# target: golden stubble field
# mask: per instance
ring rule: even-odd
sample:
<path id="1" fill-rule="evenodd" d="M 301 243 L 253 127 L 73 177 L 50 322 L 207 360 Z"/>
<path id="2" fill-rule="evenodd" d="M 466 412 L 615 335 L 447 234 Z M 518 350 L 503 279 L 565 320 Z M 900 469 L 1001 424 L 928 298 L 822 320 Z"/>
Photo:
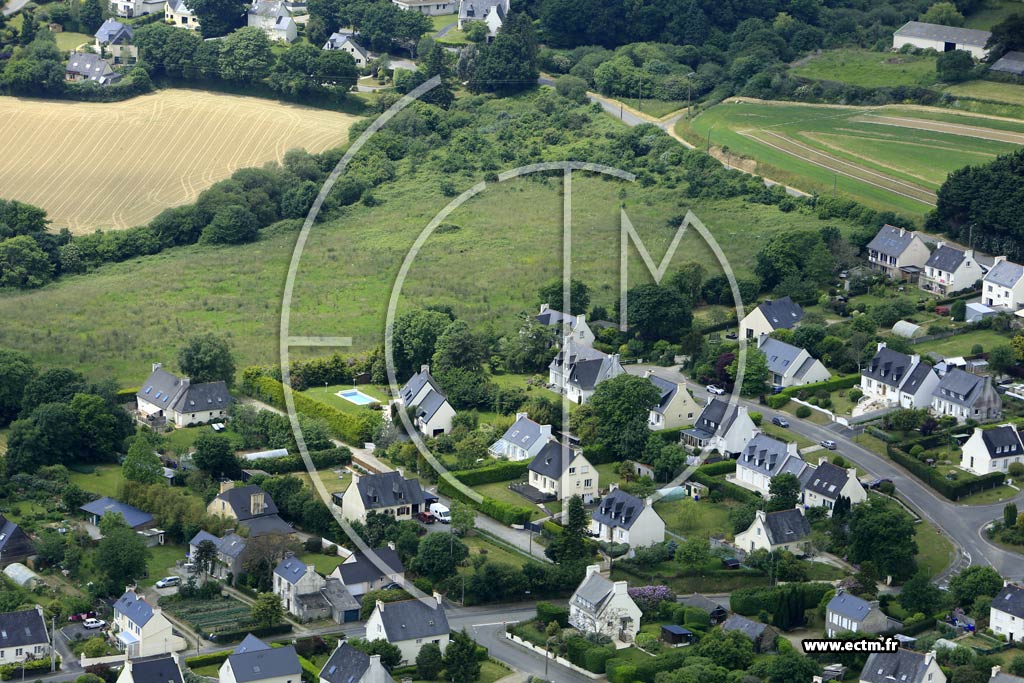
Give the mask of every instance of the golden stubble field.
<path id="1" fill-rule="evenodd" d="M 240 168 L 258 166 L 273 160 L 280 161 L 287 150 L 300 147 L 314 153 L 345 143 L 353 117 L 346 114 L 256 98 L 198 91 L 170 89 L 118 103 L 76 103 L 0 97 L 0 119 L 4 133 L 0 151 L 0 197 L 30 203 L 45 208 L 55 228 L 66 227 L 78 235 L 100 229 L 122 229 L 145 223 L 164 209 L 193 201 L 201 191 Z"/>

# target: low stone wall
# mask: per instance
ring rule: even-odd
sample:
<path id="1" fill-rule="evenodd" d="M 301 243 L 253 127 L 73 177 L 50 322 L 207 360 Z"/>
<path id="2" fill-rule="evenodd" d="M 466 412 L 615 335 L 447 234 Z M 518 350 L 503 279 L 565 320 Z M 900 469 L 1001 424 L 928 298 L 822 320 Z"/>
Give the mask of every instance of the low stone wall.
<path id="1" fill-rule="evenodd" d="M 87 657 L 82 652 L 80 659 L 80 663 L 83 668 L 96 665 L 104 664 L 108 664 L 112 665 L 117 664 L 123 664 L 127 656 L 123 652 L 115 655 L 91 658 Z"/>
<path id="2" fill-rule="evenodd" d="M 549 657 L 555 662 L 587 677 L 595 680 L 604 678 L 603 674 L 597 674 L 575 665 L 566 659 L 558 656 L 553 657 L 544 649 L 520 638 L 510 633 L 506 632 L 506 638 L 524 647 L 529 649 L 542 656 Z"/>

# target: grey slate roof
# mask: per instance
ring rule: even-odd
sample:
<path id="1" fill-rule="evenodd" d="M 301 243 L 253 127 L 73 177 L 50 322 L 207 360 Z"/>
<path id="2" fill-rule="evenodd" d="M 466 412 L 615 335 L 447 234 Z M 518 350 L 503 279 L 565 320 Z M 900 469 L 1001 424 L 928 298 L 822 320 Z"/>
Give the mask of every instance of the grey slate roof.
<path id="1" fill-rule="evenodd" d="M 948 42 L 983 48 L 991 36 L 991 32 L 987 31 L 963 28 L 913 21 L 909 21 L 894 33 L 897 37 L 908 38 L 918 38 L 937 41 Z"/>
<path id="2" fill-rule="evenodd" d="M 896 388 L 900 386 L 904 377 L 911 367 L 912 360 L 910 356 L 885 347 L 878 350 L 866 368 L 862 369 L 862 375 Z"/>
<path id="3" fill-rule="evenodd" d="M 800 510 L 793 509 L 767 513 L 764 522 L 768 539 L 772 545 L 795 542 L 807 537 L 811 531 L 810 524 Z"/>
<path id="4" fill-rule="evenodd" d="M 145 626 L 152 618 L 154 614 L 153 608 L 140 596 L 133 591 L 128 590 L 114 604 L 114 610 L 123 614 L 133 623 L 141 627 Z"/>
<path id="5" fill-rule="evenodd" d="M 799 367 L 794 375 L 795 379 L 802 379 L 810 369 L 814 366 L 817 361 L 814 357 L 808 356 Z"/>
<path id="6" fill-rule="evenodd" d="M 870 603 L 857 596 L 851 594 L 844 591 L 837 594 L 833 597 L 827 605 L 827 611 L 836 613 L 858 623 L 865 619 L 870 613 L 872 609 Z"/>
<path id="7" fill-rule="evenodd" d="M 99 55 L 92 53 L 72 52 L 69 56 L 65 69 L 66 73 L 75 74 L 101 85 L 106 85 L 120 80 L 120 74 L 116 73 L 108 62 Z"/>
<path id="8" fill-rule="evenodd" d="M 803 318 L 803 309 L 788 296 L 775 300 L 766 300 L 758 306 L 773 329 L 790 329 Z"/>
<path id="9" fill-rule="evenodd" d="M 80 509 L 90 514 L 102 517 L 109 513 L 120 513 L 129 527 L 136 528 L 154 521 L 152 515 L 130 505 L 121 502 L 109 497 L 103 497 L 83 505 Z"/>
<path id="10" fill-rule="evenodd" d="M 308 568 L 299 558 L 292 556 L 290 557 L 285 557 L 277 566 L 274 571 L 274 574 L 279 576 L 287 582 L 294 585 L 306 575 Z"/>
<path id="11" fill-rule="evenodd" d="M 924 654 L 905 649 L 901 649 L 896 652 L 890 653 L 871 653 L 859 678 L 863 683 L 923 683 L 927 667 Z"/>
<path id="12" fill-rule="evenodd" d="M 1012 51 L 1005 54 L 989 68 L 993 71 L 1015 74 L 1019 76 L 1024 75 L 1024 52 L 1018 51 Z"/>
<path id="13" fill-rule="evenodd" d="M 822 496 L 832 499 L 838 498 L 843 488 L 848 483 L 849 473 L 844 469 L 826 461 L 821 463 L 816 467 L 808 467 L 800 478 L 805 489 L 813 491 Z"/>
<path id="14" fill-rule="evenodd" d="M 264 515 L 276 515 L 279 511 L 270 494 L 265 492 L 258 486 L 253 485 L 241 487 L 234 487 L 217 495 L 215 500 L 223 500 L 234 512 L 239 521 L 246 521 Z M 253 515 L 251 507 L 251 495 L 263 491 L 265 506 L 263 512 L 259 515 Z"/>
<path id="15" fill-rule="evenodd" d="M 767 624 L 755 621 L 743 616 L 737 614 L 733 614 L 721 624 L 722 630 L 726 632 L 733 631 L 740 631 L 753 641 L 759 640 L 767 628 Z"/>
<path id="16" fill-rule="evenodd" d="M 400 390 L 400 395 L 406 406 L 411 405 L 411 401 L 420 393 L 424 386 L 429 385 L 435 392 L 442 393 L 440 388 L 430 374 L 428 370 L 421 369 L 421 371 L 413 375 Z"/>
<path id="17" fill-rule="evenodd" d="M 4 613 L 0 614 L 0 649 L 5 648 L 46 643 L 48 639 L 45 621 L 39 611 L 34 609 Z"/>
<path id="18" fill-rule="evenodd" d="M 361 605 L 352 595 L 342 583 L 341 581 L 335 578 L 327 578 L 321 592 L 331 606 L 336 610 L 344 612 L 360 609 Z"/>
<path id="19" fill-rule="evenodd" d="M 630 529 L 643 511 L 646 505 L 644 501 L 620 489 L 616 489 L 601 499 L 596 510 L 592 514 L 592 520 L 596 521 L 609 527 L 618 527 Z"/>
<path id="20" fill-rule="evenodd" d="M 729 611 L 726 607 L 719 603 L 698 593 L 680 598 L 679 602 L 686 606 L 700 609 L 710 614 L 717 611 Z"/>
<path id="21" fill-rule="evenodd" d="M 196 546 L 205 541 L 211 541 L 215 546 L 220 547 L 221 539 L 214 535 L 204 530 L 201 530 L 190 540 L 189 545 Z"/>
<path id="22" fill-rule="evenodd" d="M 182 683 L 183 678 L 178 666 L 170 655 L 162 655 L 148 658 L 132 660 L 131 676 L 133 683 Z"/>
<path id="23" fill-rule="evenodd" d="M 301 673 L 301 667 L 294 647 L 290 645 L 273 649 L 250 634 L 246 638 L 228 659 L 236 680 L 240 683 L 292 675 L 298 679 Z"/>
<path id="24" fill-rule="evenodd" d="M 534 317 L 541 325 L 559 325 L 567 322 L 571 325 L 575 325 L 576 321 L 576 316 L 564 313 L 554 309 L 550 308 Z M 467 9 L 475 9 L 473 3 L 468 3 L 465 5 Z"/>
<path id="25" fill-rule="evenodd" d="M 137 396 L 163 409 L 169 409 L 183 413 L 188 412 L 227 409 L 232 399 L 224 381 L 195 384 L 184 384 L 181 379 L 161 368 L 156 368 L 140 387 Z"/>
<path id="26" fill-rule="evenodd" d="M 1024 618 L 1024 588 L 1012 584 L 1003 587 L 992 600 L 992 608 L 1019 618 Z"/>
<path id="27" fill-rule="evenodd" d="M 517 419 L 513 425 L 507 429 L 499 441 L 492 446 L 493 451 L 504 453 L 503 443 L 511 444 L 528 451 L 538 439 L 546 438 L 541 425 L 525 416 Z"/>
<path id="28" fill-rule="evenodd" d="M 573 365 L 569 378 L 569 382 L 585 390 L 590 390 L 595 388 L 597 384 L 604 366 L 607 361 L 607 357 L 600 358 L 580 360 Z"/>
<path id="29" fill-rule="evenodd" d="M 984 379 L 958 368 L 953 368 L 940 381 L 935 393 L 937 397 L 965 407 L 971 407 L 981 395 L 984 384 Z"/>
<path id="30" fill-rule="evenodd" d="M 133 36 L 133 28 L 129 25 L 124 24 L 112 18 L 107 18 L 96 32 L 95 37 L 100 43 L 113 44 L 130 43 Z"/>
<path id="31" fill-rule="evenodd" d="M 381 571 L 375 563 L 362 551 L 357 551 L 353 556 L 352 560 L 338 565 L 338 570 L 344 585 L 351 585 L 378 580 L 387 574 Z M 404 572 L 404 567 L 398 554 L 394 549 L 386 546 L 374 549 L 374 553 L 390 568 L 390 573 Z"/>
<path id="32" fill-rule="evenodd" d="M 439 637 L 451 632 L 444 608 L 429 600 L 423 601 L 415 599 L 384 604 L 381 613 L 381 618 L 388 642 L 394 643 L 413 639 Z"/>
<path id="33" fill-rule="evenodd" d="M 331 655 L 320 672 L 320 679 L 333 683 L 351 683 L 355 681 L 359 681 L 369 667 L 370 656 L 342 641 Z"/>
<path id="34" fill-rule="evenodd" d="M 993 284 L 1004 287 L 1011 288 L 1024 276 L 1024 266 L 1009 261 L 1003 260 L 992 266 L 983 278 L 984 282 Z M 1023 58 L 1024 53 L 1021 53 Z"/>
<path id="35" fill-rule="evenodd" d="M 1021 455 L 1024 451 L 1024 446 L 1017 431 L 1009 424 L 982 431 L 982 440 L 991 458 L 997 458 Z"/>
<path id="36" fill-rule="evenodd" d="M 770 337 L 764 339 L 759 348 L 761 352 L 765 355 L 769 371 L 775 374 L 782 375 L 786 374 L 803 350 L 798 347 Z"/>
<path id="37" fill-rule="evenodd" d="M 789 452 L 787 444 L 762 433 L 757 433 L 748 443 L 739 457 L 738 464 L 770 477 L 774 477 L 781 474 L 790 473 L 798 476 L 807 465 L 798 455 L 794 455 Z"/>
<path id="38" fill-rule="evenodd" d="M 1019 677 L 1001 671 L 989 679 L 988 683 L 1024 683 L 1024 677 Z"/>
<path id="39" fill-rule="evenodd" d="M 934 371 L 933 367 L 929 364 L 921 361 L 914 368 L 903 382 L 900 388 L 901 390 L 910 394 L 916 394 L 924 380 Z"/>
<path id="40" fill-rule="evenodd" d="M 550 440 L 530 463 L 527 469 L 554 480 L 560 479 L 575 455 L 572 449 L 561 444 L 556 440 Z"/>
<path id="41" fill-rule="evenodd" d="M 247 542 L 245 538 L 235 533 L 230 533 L 223 538 L 218 546 L 219 553 L 229 557 L 236 558 L 240 556 L 245 549 Z"/>
<path id="42" fill-rule="evenodd" d="M 867 246 L 867 250 L 872 250 L 884 255 L 894 257 L 900 256 L 912 242 L 916 232 L 885 224 Z"/>
<path id="43" fill-rule="evenodd" d="M 292 534 L 295 530 L 277 514 L 271 514 L 252 517 L 242 523 L 248 530 L 251 538 L 252 537 L 270 534 Z"/>
<path id="44" fill-rule="evenodd" d="M 578 587 L 571 598 L 570 602 L 579 608 L 591 614 L 598 614 L 601 610 L 604 603 L 614 592 L 614 583 L 595 571 L 584 579 Z"/>
<path id="45" fill-rule="evenodd" d="M 965 252 L 948 245 L 942 245 L 932 253 L 925 266 L 948 272 L 955 272 L 959 267 L 965 258 Z"/>
<path id="46" fill-rule="evenodd" d="M 652 374 L 648 379 L 660 391 L 659 403 L 652 409 L 659 413 L 663 413 L 679 390 L 679 386 L 674 382 L 658 377 Z"/>
<path id="47" fill-rule="evenodd" d="M 719 398 L 715 398 L 708 402 L 698 417 L 692 429 L 684 432 L 706 440 L 717 434 L 726 434 L 737 416 L 737 409 L 734 405 L 730 410 L 728 402 Z"/>
<path id="48" fill-rule="evenodd" d="M 431 389 L 421 400 L 416 409 L 416 417 L 428 422 L 446 402 L 446 397 L 438 391 Z"/>
<path id="49" fill-rule="evenodd" d="M 402 505 L 424 504 L 425 500 L 423 491 L 418 480 L 414 479 L 406 479 L 397 471 L 366 475 L 359 478 L 357 485 L 365 509 L 369 511 L 381 508 Z"/>
<path id="50" fill-rule="evenodd" d="M 179 14 L 191 15 L 192 13 L 191 9 L 186 5 L 185 0 L 167 0 L 167 5 L 174 13 Z"/>
<path id="51" fill-rule="evenodd" d="M 23 530 L 17 524 L 0 514 L 0 555 L 10 558 L 32 554 L 34 551 L 34 546 L 31 540 Z"/>

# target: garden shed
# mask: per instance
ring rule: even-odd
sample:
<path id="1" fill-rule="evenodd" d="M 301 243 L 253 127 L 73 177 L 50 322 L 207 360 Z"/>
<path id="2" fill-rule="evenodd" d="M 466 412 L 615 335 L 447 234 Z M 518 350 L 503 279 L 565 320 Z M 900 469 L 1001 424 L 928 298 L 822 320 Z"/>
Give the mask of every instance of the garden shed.
<path id="1" fill-rule="evenodd" d="M 666 643 L 675 646 L 679 646 L 688 645 L 692 643 L 694 639 L 694 634 L 687 629 L 677 625 L 663 625 L 661 628 L 661 640 Z"/>

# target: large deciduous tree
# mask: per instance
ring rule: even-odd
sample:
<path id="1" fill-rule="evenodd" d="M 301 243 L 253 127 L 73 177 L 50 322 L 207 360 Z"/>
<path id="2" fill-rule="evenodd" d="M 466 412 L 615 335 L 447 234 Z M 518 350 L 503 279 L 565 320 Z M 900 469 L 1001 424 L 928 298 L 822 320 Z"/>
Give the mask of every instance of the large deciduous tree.
<path id="1" fill-rule="evenodd" d="M 470 88 L 475 91 L 517 92 L 534 86 L 539 75 L 537 40 L 532 22 L 529 16 L 523 12 L 514 12 L 507 16 L 505 22 L 492 43 L 480 47 L 475 61 L 475 72 L 470 81 Z"/>
<path id="2" fill-rule="evenodd" d="M 445 651 L 444 659 L 446 678 L 452 683 L 471 683 L 479 678 L 481 666 L 477 653 L 477 645 L 464 629 L 462 631 L 452 633 L 450 642 Z"/>
<path id="3" fill-rule="evenodd" d="M 23 235 L 0 241 L 0 287 L 7 287 L 25 289 L 39 287 L 50 281 L 53 273 L 53 264 L 33 237 Z"/>
<path id="4" fill-rule="evenodd" d="M 158 455 L 156 454 L 157 440 L 156 436 L 148 429 L 140 429 L 133 440 L 122 464 L 122 469 L 125 479 L 147 484 L 160 483 L 163 479 L 163 466 Z"/>
<path id="5" fill-rule="evenodd" d="M 225 340 L 211 333 L 190 338 L 184 347 L 178 351 L 178 364 L 182 372 L 186 374 L 193 383 L 224 381 L 229 387 L 233 385 L 235 372 L 235 364 L 233 355 L 230 348 Z"/>
<path id="6" fill-rule="evenodd" d="M 436 582 L 454 575 L 457 565 L 463 561 L 468 555 L 468 548 L 462 541 L 449 534 L 435 533 L 426 534 L 420 541 L 414 564 L 416 571 Z"/>
<path id="7" fill-rule="evenodd" d="M 193 459 L 195 466 L 216 478 L 221 477 L 232 479 L 237 478 L 240 474 L 241 470 L 239 462 L 234 453 L 230 440 L 224 435 L 203 432 L 195 441 Z"/>
<path id="8" fill-rule="evenodd" d="M 205 38 L 212 38 L 224 36 L 243 26 L 245 19 L 245 4 L 240 0 L 190 0 L 189 5 L 199 22 L 201 35 Z"/>
<path id="9" fill-rule="evenodd" d="M 915 573 L 916 567 L 915 557 L 918 547 L 914 537 L 914 525 L 909 515 L 901 510 L 890 506 L 883 500 L 872 498 L 854 508 L 850 521 L 849 559 L 856 564 L 871 560 L 881 573 L 899 579 L 907 578 Z"/>
<path id="10" fill-rule="evenodd" d="M 35 376 L 36 370 L 28 356 L 21 352 L 7 349 L 0 348 L 0 428 L 6 427 L 18 414 L 21 409 L 22 401 L 26 384 Z"/>
<path id="11" fill-rule="evenodd" d="M 970 607 L 978 597 L 984 596 L 991 597 L 995 596 L 1003 586 L 1003 580 L 996 570 L 988 566 L 974 565 L 965 569 L 949 581 L 949 589 L 957 606 Z"/>
<path id="12" fill-rule="evenodd" d="M 632 288 L 627 293 L 627 312 L 629 328 L 641 339 L 652 340 L 666 339 L 675 343 L 691 326 L 693 317 L 691 306 L 677 288 L 670 286 L 661 286 L 649 283 Z"/>
<path id="13" fill-rule="evenodd" d="M 623 374 L 599 383 L 587 406 L 583 420 L 596 436 L 597 441 L 611 448 L 622 457 L 627 457 L 643 451 L 646 446 L 650 433 L 647 423 L 650 409 L 657 404 L 660 398 L 660 392 L 649 379 L 627 374 Z"/>

